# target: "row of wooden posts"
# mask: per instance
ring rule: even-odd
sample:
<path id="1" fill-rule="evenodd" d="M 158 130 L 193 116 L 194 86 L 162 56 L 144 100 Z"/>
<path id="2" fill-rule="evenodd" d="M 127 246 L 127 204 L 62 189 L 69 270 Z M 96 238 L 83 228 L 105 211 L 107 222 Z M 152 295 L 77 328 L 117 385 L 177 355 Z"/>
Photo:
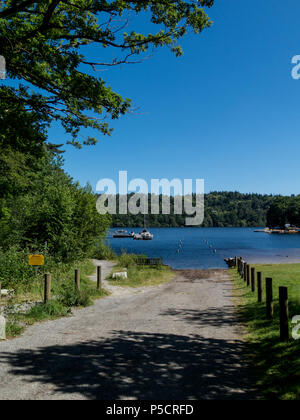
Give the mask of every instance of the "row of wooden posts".
<path id="1" fill-rule="evenodd" d="M 44 303 L 46 304 L 51 298 L 51 274 L 47 272 L 44 276 L 44 281 L 45 279 L 44 286 Z M 97 290 L 101 290 L 102 284 L 102 269 L 101 265 L 97 265 Z M 74 278 L 75 282 L 74 286 L 76 291 L 80 292 L 80 271 L 79 269 L 75 269 L 75 273 Z"/>
<path id="2" fill-rule="evenodd" d="M 257 290 L 258 302 L 263 302 L 263 294 L 262 273 L 260 272 L 255 273 L 255 268 L 249 266 L 242 258 L 235 257 L 235 264 L 237 268 L 239 274 L 244 280 L 251 289 L 254 294 Z M 281 341 L 289 341 L 289 316 L 288 293 L 288 288 L 280 286 L 279 289 L 279 303 L 280 325 L 280 337 Z M 273 320 L 274 315 L 273 286 L 273 282 L 272 278 L 265 278 L 266 302 L 266 313 L 267 319 Z"/>

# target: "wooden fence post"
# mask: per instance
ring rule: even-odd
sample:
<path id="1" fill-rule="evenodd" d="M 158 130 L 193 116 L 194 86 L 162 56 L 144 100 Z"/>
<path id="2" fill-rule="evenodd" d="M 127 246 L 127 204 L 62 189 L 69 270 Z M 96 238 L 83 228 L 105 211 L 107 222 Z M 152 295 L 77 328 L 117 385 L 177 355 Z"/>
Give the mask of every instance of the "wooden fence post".
<path id="1" fill-rule="evenodd" d="M 75 269 L 75 287 L 76 291 L 80 292 L 78 291 L 80 291 L 80 271 L 79 269 Z"/>
<path id="2" fill-rule="evenodd" d="M 273 293 L 272 278 L 266 278 L 266 299 L 267 317 L 269 319 L 273 319 L 274 312 Z"/>
<path id="3" fill-rule="evenodd" d="M 286 287 L 279 287 L 279 296 L 280 318 L 280 337 L 281 341 L 285 342 L 289 340 L 289 318 L 288 297 L 288 288 Z"/>
<path id="4" fill-rule="evenodd" d="M 2 295 L 1 291 L 2 289 L 2 283 L 0 279 L 0 301 L 2 297 Z"/>
<path id="5" fill-rule="evenodd" d="M 243 275 L 243 260 L 241 256 L 240 259 L 240 266 L 239 273 L 242 278 Z"/>
<path id="6" fill-rule="evenodd" d="M 251 269 L 251 288 L 252 292 L 255 292 L 255 269 L 253 266 Z"/>
<path id="7" fill-rule="evenodd" d="M 247 264 L 248 263 L 244 262 L 244 280 L 246 283 L 247 279 Z"/>
<path id="8" fill-rule="evenodd" d="M 263 299 L 262 294 L 262 274 L 261 272 L 257 272 L 257 282 L 258 298 L 258 302 L 262 302 Z"/>
<path id="9" fill-rule="evenodd" d="M 44 304 L 46 304 L 51 298 L 51 275 L 50 273 L 46 273 L 45 275 L 45 279 L 44 296 Z"/>
<path id="10" fill-rule="evenodd" d="M 247 286 L 251 285 L 250 284 L 250 267 L 247 263 Z"/>
<path id="11" fill-rule="evenodd" d="M 97 265 L 97 289 L 100 290 L 101 290 L 102 276 L 102 268 L 100 264 L 98 267 Z"/>

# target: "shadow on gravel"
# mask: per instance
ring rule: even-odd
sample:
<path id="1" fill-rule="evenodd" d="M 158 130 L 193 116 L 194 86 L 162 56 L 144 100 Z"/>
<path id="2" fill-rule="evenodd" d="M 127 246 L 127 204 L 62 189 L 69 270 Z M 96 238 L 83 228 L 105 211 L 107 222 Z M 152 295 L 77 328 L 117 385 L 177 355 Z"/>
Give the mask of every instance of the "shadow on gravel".
<path id="1" fill-rule="evenodd" d="M 199 326 L 206 327 L 212 327 L 235 326 L 239 323 L 233 306 L 228 305 L 221 308 L 215 308 L 215 307 L 203 310 L 184 309 L 169 309 L 166 311 L 161 313 L 160 315 L 165 316 L 169 316 L 176 317 L 180 321 L 185 321 L 189 324 L 193 323 Z"/>
<path id="2" fill-rule="evenodd" d="M 200 336 L 188 337 L 184 335 L 140 333 L 115 330 L 111 338 L 79 343 L 77 344 L 46 347 L 35 350 L 21 350 L 16 353 L 0 353 L 0 362 L 10 364 L 12 374 L 21 376 L 20 381 L 54 385 L 57 394 L 66 399 L 74 393 L 79 394 L 88 399 L 118 399 L 131 398 L 144 400 L 153 399 L 249 399 L 254 398 L 245 379 L 248 375 L 244 367 L 238 368 L 244 344 L 240 342 L 231 343 L 224 340 L 204 339 Z"/>

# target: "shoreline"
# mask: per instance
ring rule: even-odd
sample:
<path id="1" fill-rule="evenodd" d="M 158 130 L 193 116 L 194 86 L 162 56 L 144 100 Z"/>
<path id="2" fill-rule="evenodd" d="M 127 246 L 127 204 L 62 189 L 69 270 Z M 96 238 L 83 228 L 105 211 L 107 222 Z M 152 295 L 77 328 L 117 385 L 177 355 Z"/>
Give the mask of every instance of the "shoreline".
<path id="1" fill-rule="evenodd" d="M 153 241 L 147 242 L 118 239 L 114 240 L 107 238 L 107 244 L 119 255 L 123 250 L 128 253 L 141 254 L 146 255 L 150 258 L 162 258 L 163 262 L 174 269 L 222 269 L 228 268 L 223 259 L 235 257 L 240 257 L 252 264 L 291 264 L 300 263 L 300 243 L 298 235 L 260 235 L 254 232 L 254 228 L 202 228 L 198 229 L 162 228 L 150 229 L 154 236 Z"/>

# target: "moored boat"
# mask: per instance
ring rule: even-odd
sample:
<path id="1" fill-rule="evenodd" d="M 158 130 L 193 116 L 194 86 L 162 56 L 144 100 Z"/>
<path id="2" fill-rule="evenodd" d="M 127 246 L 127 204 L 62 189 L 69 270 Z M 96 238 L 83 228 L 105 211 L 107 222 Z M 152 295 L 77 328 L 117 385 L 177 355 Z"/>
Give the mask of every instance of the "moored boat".
<path id="1" fill-rule="evenodd" d="M 130 232 L 129 234 L 126 230 L 120 230 L 116 231 L 113 235 L 113 238 L 133 238 L 134 236 L 134 232 Z"/>
<path id="2" fill-rule="evenodd" d="M 148 231 L 145 229 L 143 231 L 139 233 L 134 235 L 133 239 L 138 240 L 152 240 L 153 238 L 153 234 L 152 234 Z"/>

